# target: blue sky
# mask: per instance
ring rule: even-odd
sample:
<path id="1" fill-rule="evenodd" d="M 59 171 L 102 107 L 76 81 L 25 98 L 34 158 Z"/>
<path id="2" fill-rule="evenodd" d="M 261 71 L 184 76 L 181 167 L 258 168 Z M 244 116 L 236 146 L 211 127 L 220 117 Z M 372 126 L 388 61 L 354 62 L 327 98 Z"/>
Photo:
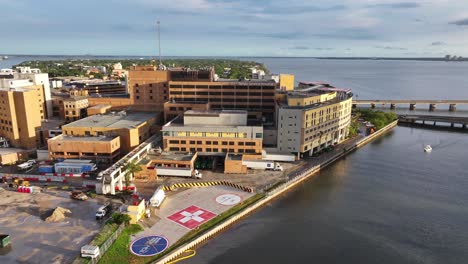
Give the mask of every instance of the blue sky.
<path id="1" fill-rule="evenodd" d="M 424 56 L 442 56 L 446 54 L 468 55 L 468 2 L 464 0 L 417 0 L 409 1 L 387 0 L 252 0 L 134 0 L 130 1 L 116 0 L 82 0 L 78 1 L 62 0 L 0 0 L 0 53 L 11 54 L 37 54 L 154 55 L 156 51 L 156 19 L 161 21 L 162 50 L 164 55 L 193 56 L 399 56 L 405 57 Z"/>

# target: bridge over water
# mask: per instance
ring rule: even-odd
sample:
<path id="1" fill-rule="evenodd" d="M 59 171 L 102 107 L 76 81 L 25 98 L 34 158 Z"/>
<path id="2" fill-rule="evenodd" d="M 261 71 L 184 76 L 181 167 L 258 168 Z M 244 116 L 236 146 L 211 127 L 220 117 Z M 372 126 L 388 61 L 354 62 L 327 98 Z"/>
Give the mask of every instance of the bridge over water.
<path id="1" fill-rule="evenodd" d="M 466 129 L 468 124 L 468 117 L 445 116 L 425 115 L 399 115 L 398 117 L 399 123 L 407 124 L 412 125 L 435 126 L 445 126 L 442 124 L 448 124 L 451 128 Z"/>
<path id="2" fill-rule="evenodd" d="M 434 111 L 437 105 L 449 105 L 449 111 L 456 111 L 456 106 L 462 104 L 468 105 L 468 100 L 412 100 L 394 99 L 396 100 L 388 99 L 384 99 L 382 100 L 353 100 L 353 107 L 356 107 L 358 105 L 368 105 L 372 108 L 374 108 L 378 105 L 389 105 L 391 109 L 395 109 L 396 105 L 403 104 L 409 105 L 409 110 L 415 110 L 417 104 L 422 104 L 429 105 L 429 111 Z"/>

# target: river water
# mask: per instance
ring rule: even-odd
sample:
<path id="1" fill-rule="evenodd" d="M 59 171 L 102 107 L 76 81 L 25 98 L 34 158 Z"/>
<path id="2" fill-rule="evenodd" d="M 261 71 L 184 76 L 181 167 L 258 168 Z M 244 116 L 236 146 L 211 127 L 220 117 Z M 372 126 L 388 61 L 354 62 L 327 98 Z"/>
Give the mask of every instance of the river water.
<path id="1" fill-rule="evenodd" d="M 211 240 L 197 251 L 197 255 L 184 263 L 279 263 L 466 263 L 468 258 L 468 151 L 468 134 L 403 127 L 397 127 L 387 135 L 360 149 L 322 171 L 315 177 L 288 194 L 235 225 L 232 229 Z M 260 59 L 274 72 L 288 72 L 296 75 L 296 79 L 310 81 L 318 80 L 327 81 L 340 87 L 351 87 L 360 98 L 461 99 L 468 99 L 468 63 L 459 63 L 404 61 L 354 61 L 299 59 L 273 59 Z M 422 147 L 427 144 L 433 145 L 433 153 L 424 153 Z M 456 115 L 467 115 L 465 111 L 457 111 Z M 450 114 L 441 109 L 436 114 Z M 418 112 L 427 114 L 427 110 Z"/>
<path id="2" fill-rule="evenodd" d="M 327 168 L 292 192 L 250 216 L 197 250 L 197 255 L 183 263 L 279 263 L 467 263 L 468 256 L 468 134 L 403 127 L 397 127 L 392 132 L 357 151 Z M 352 88 L 359 99 L 468 99 L 468 63 L 425 62 L 413 61 L 362 61 L 273 58 L 249 58 L 266 64 L 272 72 L 292 73 L 296 75 L 296 80 L 329 82 L 343 88 Z M 433 146 L 433 153 L 424 153 L 423 148 L 427 143 Z M 455 115 L 467 115 L 467 111 L 456 111 Z M 451 114 L 441 109 L 434 114 Z M 19 61 L 31 58 L 25 57 L 11 59 Z M 4 60 L 0 67 L 8 66 Z M 429 113 L 422 109 L 420 113 Z"/>

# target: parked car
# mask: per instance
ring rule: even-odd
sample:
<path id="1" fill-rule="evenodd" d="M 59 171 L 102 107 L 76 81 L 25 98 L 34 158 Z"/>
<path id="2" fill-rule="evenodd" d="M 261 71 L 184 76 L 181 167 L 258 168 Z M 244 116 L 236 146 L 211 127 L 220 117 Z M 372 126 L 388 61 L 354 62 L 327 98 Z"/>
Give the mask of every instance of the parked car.
<path id="1" fill-rule="evenodd" d="M 106 205 L 99 207 L 96 213 L 96 220 L 98 220 L 102 219 L 111 212 L 111 205 Z"/>
<path id="2" fill-rule="evenodd" d="M 84 201 L 88 199 L 88 196 L 83 192 L 79 190 L 75 190 L 71 193 L 70 197 L 73 199 L 80 200 Z"/>

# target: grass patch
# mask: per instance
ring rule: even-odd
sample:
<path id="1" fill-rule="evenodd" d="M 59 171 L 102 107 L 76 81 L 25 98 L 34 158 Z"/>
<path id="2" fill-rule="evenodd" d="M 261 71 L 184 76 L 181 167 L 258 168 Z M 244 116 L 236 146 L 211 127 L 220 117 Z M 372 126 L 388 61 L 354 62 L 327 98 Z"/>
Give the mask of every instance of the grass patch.
<path id="1" fill-rule="evenodd" d="M 139 232 L 143 230 L 141 226 L 137 224 L 133 224 L 125 227 L 120 236 L 116 239 L 112 245 L 103 256 L 98 263 L 106 264 L 121 263 L 128 263 L 130 258 L 131 253 L 129 250 L 130 240 L 130 236 Z"/>
<path id="2" fill-rule="evenodd" d="M 151 257 L 139 257 L 132 254 L 129 261 L 131 263 L 139 264 L 150 263 L 168 254 L 175 249 L 182 245 L 191 241 L 200 235 L 205 233 L 215 226 L 221 223 L 230 217 L 256 202 L 264 197 L 264 194 L 259 193 L 253 196 L 241 203 L 220 214 L 211 220 L 203 224 L 197 229 L 191 231 L 185 235 L 161 254 Z M 129 251 L 127 245 L 127 252 Z"/>
<path id="3" fill-rule="evenodd" d="M 96 246 L 100 246 L 117 230 L 118 226 L 117 224 L 107 222 L 109 223 L 106 223 L 95 237 L 90 243 L 92 245 Z"/>

